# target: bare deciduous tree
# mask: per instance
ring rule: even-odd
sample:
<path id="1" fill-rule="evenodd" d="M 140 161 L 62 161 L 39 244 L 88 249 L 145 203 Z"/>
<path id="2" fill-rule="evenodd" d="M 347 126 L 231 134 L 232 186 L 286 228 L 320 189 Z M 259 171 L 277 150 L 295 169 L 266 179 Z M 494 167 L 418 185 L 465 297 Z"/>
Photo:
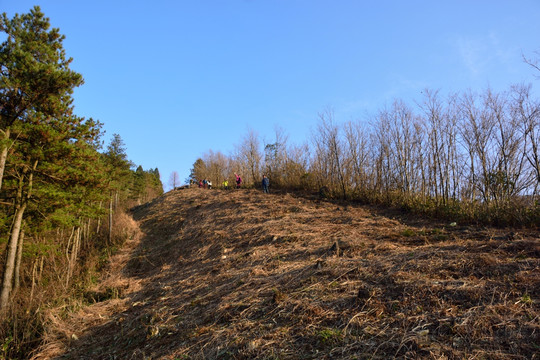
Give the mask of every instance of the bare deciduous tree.
<path id="1" fill-rule="evenodd" d="M 169 177 L 169 184 L 172 188 L 174 190 L 179 184 L 180 186 L 180 179 L 179 175 L 177 171 L 172 171 Z"/>
<path id="2" fill-rule="evenodd" d="M 276 127 L 275 130 L 275 137 L 273 141 L 264 145 L 264 166 L 266 174 L 272 181 L 273 186 L 280 186 L 287 182 L 284 171 L 286 160 L 287 162 L 287 145 L 288 137 L 282 128 Z"/>
<path id="3" fill-rule="evenodd" d="M 340 136 L 339 127 L 335 124 L 333 111 L 329 109 L 319 113 L 319 124 L 314 139 L 314 145 L 316 149 L 316 158 L 313 164 L 320 175 L 320 186 L 328 185 L 332 191 L 338 191 L 344 199 L 346 198 L 348 185 L 346 184 L 345 163 L 343 142 Z"/>
<path id="4" fill-rule="evenodd" d="M 214 182 L 216 186 L 220 186 L 224 180 L 228 179 L 232 179 L 232 173 L 229 159 L 225 155 L 220 152 L 214 152 L 211 150 L 203 156 L 203 158 L 207 169 L 206 173 L 205 178 Z"/>
<path id="5" fill-rule="evenodd" d="M 243 139 L 240 145 L 236 150 L 236 160 L 241 168 L 240 172 L 244 174 L 244 182 L 253 185 L 259 181 L 261 168 L 262 156 L 260 146 L 260 141 L 257 133 L 252 129 L 248 129 L 247 133 Z"/>
<path id="6" fill-rule="evenodd" d="M 524 142 L 523 147 L 524 154 L 530 166 L 533 188 L 532 194 L 535 196 L 538 195 L 540 183 L 540 101 L 532 99 L 530 93 L 531 87 L 521 85 L 513 87 L 513 116 L 519 125 L 520 132 Z"/>
<path id="7" fill-rule="evenodd" d="M 540 62 L 538 59 L 528 58 L 523 54 L 522 55 L 523 61 L 527 64 L 529 65 L 536 70 L 540 72 Z M 540 51 L 535 51 L 536 57 L 537 55 L 540 59 Z M 537 77 L 540 77 L 538 74 Z"/>

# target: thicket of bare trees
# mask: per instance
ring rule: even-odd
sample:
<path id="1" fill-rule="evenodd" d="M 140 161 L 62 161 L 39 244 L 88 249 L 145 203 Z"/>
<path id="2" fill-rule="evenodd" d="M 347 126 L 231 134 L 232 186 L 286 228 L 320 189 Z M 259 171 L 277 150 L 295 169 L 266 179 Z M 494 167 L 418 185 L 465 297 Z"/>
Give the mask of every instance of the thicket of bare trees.
<path id="1" fill-rule="evenodd" d="M 194 179 L 209 178 L 221 185 L 224 178 L 233 181 L 235 172 L 241 173 L 247 186 L 258 186 L 263 172 L 270 177 L 272 187 L 316 191 L 324 187 L 326 195 L 336 198 L 353 199 L 402 207 L 426 213 L 448 216 L 458 220 L 475 220 L 503 224 L 533 223 L 540 219 L 539 193 L 540 189 L 540 102 L 532 97 L 530 86 L 519 85 L 499 94 L 488 89 L 481 93 L 465 92 L 443 97 L 438 91 L 424 90 L 422 99 L 412 106 L 399 99 L 380 110 L 368 120 L 338 124 L 331 109 L 319 113 L 318 126 L 312 134 L 310 143 L 299 146 L 291 145 L 283 130 L 277 130 L 275 140 L 262 145 L 253 129 L 244 136 L 233 156 L 228 156 L 210 151 L 195 163 L 192 175 Z"/>

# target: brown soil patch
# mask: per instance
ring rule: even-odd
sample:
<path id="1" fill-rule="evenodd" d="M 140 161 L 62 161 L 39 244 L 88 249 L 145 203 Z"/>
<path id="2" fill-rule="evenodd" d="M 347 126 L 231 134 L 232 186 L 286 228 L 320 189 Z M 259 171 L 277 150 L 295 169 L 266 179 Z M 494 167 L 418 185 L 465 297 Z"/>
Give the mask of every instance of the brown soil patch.
<path id="1" fill-rule="evenodd" d="M 535 359 L 540 352 L 540 241 L 538 232 L 451 226 L 422 220 L 406 221 L 369 207 L 337 204 L 286 194 L 266 194 L 253 190 L 228 191 L 190 189 L 172 192 L 132 212 L 143 233 L 116 260 L 105 287 L 121 289 L 118 297 L 85 307 L 70 319 L 58 321 L 57 340 L 48 344 L 35 358 L 82 359 L 377 359 L 399 358 L 452 359 L 470 358 L 499 359 Z"/>

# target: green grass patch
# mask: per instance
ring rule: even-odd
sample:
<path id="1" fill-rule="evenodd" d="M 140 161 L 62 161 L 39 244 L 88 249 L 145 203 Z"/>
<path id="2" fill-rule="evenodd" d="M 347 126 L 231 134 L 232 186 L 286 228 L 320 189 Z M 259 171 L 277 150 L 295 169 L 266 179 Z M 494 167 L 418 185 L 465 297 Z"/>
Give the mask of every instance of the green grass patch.
<path id="1" fill-rule="evenodd" d="M 341 340 L 343 337 L 342 331 L 338 329 L 328 328 L 324 328 L 326 329 L 319 330 L 317 333 L 317 337 L 321 343 L 326 344 L 334 344 Z"/>
<path id="2" fill-rule="evenodd" d="M 401 236 L 408 237 L 414 236 L 416 233 L 413 229 L 407 228 L 408 229 L 404 229 L 401 233 Z"/>

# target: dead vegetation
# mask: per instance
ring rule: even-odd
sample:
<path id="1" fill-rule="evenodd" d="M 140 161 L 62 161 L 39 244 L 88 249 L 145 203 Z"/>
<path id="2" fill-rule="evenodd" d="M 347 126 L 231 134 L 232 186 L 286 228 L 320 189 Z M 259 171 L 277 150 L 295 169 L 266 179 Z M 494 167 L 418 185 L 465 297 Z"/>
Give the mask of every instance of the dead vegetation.
<path id="1" fill-rule="evenodd" d="M 131 240 L 126 248 L 115 257 L 108 278 L 95 293 L 112 292 L 113 296 L 104 297 L 70 317 L 52 321 L 48 344 L 35 355 L 35 359 L 250 359 L 417 359 L 537 359 L 540 352 L 540 242 L 537 230 L 499 230 L 404 219 L 374 208 L 339 204 L 285 194 L 266 194 L 253 190 L 228 191 L 189 189 L 171 192 L 132 211 L 141 229 L 141 238 Z"/>

